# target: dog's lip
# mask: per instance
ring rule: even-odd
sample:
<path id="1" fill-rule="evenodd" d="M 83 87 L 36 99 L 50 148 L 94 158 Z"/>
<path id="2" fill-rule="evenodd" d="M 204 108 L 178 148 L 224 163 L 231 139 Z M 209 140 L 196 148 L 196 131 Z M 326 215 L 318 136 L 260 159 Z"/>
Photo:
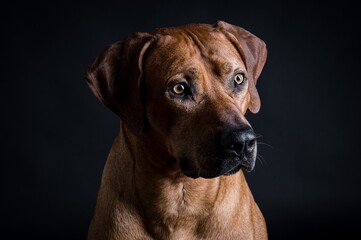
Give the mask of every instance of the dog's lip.
<path id="1" fill-rule="evenodd" d="M 253 169 L 253 167 L 247 164 L 241 163 L 237 165 L 230 169 L 225 173 L 222 175 L 229 175 L 233 174 L 237 172 L 241 169 L 247 172 L 251 172 Z"/>
<path id="2" fill-rule="evenodd" d="M 244 164 L 240 165 L 243 167 L 241 168 L 247 172 L 251 172 L 253 169 L 253 167 L 248 165 L 242 165 Z"/>
<path id="3" fill-rule="evenodd" d="M 242 169 L 246 171 L 247 172 L 251 172 L 254 168 L 255 165 L 252 160 L 245 159 L 244 158 L 241 162 Z"/>
<path id="4" fill-rule="evenodd" d="M 250 160 L 243 156 L 244 157 L 236 157 L 237 164 L 235 164 L 232 168 L 227 170 L 223 175 L 230 175 L 237 172 L 241 169 L 242 169 L 247 172 L 251 172 L 254 168 L 254 164 L 252 164 L 252 160 Z"/>
<path id="5" fill-rule="evenodd" d="M 238 164 L 236 165 L 232 168 L 226 172 L 226 174 L 233 171 L 234 169 L 239 168 L 238 170 L 242 168 L 243 170 L 247 172 L 251 172 L 254 168 L 254 164 L 252 164 L 252 160 L 248 159 L 244 154 L 240 154 L 233 150 L 228 151 L 228 153 L 229 155 L 237 160 Z"/>
<path id="6" fill-rule="evenodd" d="M 233 174 L 237 172 L 242 168 L 243 168 L 242 164 L 240 163 L 236 165 L 230 169 L 226 171 L 223 175 L 229 175 Z"/>
<path id="7" fill-rule="evenodd" d="M 188 177 L 195 179 L 200 177 L 200 171 L 198 170 L 191 171 L 187 170 L 181 169 L 181 172 Z"/>

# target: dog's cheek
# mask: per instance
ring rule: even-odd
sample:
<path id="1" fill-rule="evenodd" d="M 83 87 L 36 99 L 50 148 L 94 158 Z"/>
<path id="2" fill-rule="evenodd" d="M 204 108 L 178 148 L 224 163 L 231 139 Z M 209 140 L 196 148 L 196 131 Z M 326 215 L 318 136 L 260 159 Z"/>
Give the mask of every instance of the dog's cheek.
<path id="1" fill-rule="evenodd" d="M 193 135 L 193 130 L 188 127 L 183 125 L 184 124 L 180 124 L 171 129 L 171 130 L 168 134 L 170 145 L 171 143 L 173 150 L 174 148 L 174 154 L 178 157 L 186 156 L 190 158 L 191 157 L 193 157 L 192 154 L 195 150 L 197 143 L 196 135 Z"/>
<path id="2" fill-rule="evenodd" d="M 151 101 L 148 101 L 147 107 L 147 111 L 146 116 L 149 130 L 156 133 L 162 137 L 162 139 L 166 139 L 171 129 L 175 124 L 175 120 L 173 111 L 165 104 L 164 105 L 164 101 L 158 100 L 159 101 L 155 100 Z"/>
<path id="3" fill-rule="evenodd" d="M 189 142 L 190 138 L 190 131 L 186 128 L 185 123 L 184 116 L 178 111 L 164 101 L 154 101 L 153 104 L 147 106 L 147 114 L 148 130 L 153 139 L 161 139 L 160 145 L 161 144 L 167 149 L 168 153 L 175 157 L 178 157 L 184 154 L 188 147 L 187 143 Z"/>

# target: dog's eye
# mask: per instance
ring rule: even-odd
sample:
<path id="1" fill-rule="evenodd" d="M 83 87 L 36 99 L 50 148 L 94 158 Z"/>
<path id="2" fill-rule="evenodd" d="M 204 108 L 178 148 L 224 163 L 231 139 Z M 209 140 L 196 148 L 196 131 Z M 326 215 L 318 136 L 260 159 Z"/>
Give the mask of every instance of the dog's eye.
<path id="1" fill-rule="evenodd" d="M 177 95 L 181 95 L 185 93 L 186 87 L 185 88 L 184 84 L 178 83 L 179 84 L 175 84 L 172 88 L 172 92 Z"/>
<path id="2" fill-rule="evenodd" d="M 241 85 L 246 79 L 247 78 L 243 75 L 245 74 L 239 73 L 234 76 L 234 81 L 236 85 Z"/>

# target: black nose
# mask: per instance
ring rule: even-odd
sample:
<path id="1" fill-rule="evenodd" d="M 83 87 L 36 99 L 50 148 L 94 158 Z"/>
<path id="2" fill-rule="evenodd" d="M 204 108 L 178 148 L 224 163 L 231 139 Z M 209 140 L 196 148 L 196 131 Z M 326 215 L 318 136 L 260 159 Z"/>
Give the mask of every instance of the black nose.
<path id="1" fill-rule="evenodd" d="M 251 129 L 237 129 L 235 130 L 229 130 L 225 131 L 222 133 L 221 142 L 225 150 L 235 151 L 237 154 L 242 155 L 246 155 L 246 156 L 250 154 L 254 151 L 256 144 L 256 136 L 253 130 Z"/>

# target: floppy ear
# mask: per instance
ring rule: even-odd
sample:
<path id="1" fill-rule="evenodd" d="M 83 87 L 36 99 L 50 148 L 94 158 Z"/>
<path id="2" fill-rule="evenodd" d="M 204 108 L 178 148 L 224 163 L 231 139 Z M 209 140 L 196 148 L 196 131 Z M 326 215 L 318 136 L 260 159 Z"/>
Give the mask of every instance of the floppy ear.
<path id="1" fill-rule="evenodd" d="M 140 133 L 143 129 L 144 120 L 140 86 L 142 75 L 142 63 L 144 54 L 154 40 L 155 42 L 155 37 L 147 33 L 134 33 L 123 40 L 115 43 L 106 48 L 94 61 L 89 68 L 86 75 L 87 82 L 92 91 L 101 102 L 121 118 L 127 127 L 135 133 Z"/>
<path id="2" fill-rule="evenodd" d="M 249 84 L 250 101 L 249 105 L 249 109 L 252 113 L 256 113 L 259 111 L 261 103 L 256 86 L 255 86 L 258 78 L 260 75 L 266 60 L 267 55 L 267 51 L 265 43 L 260 39 L 254 35 L 242 28 L 222 21 L 217 21 L 216 25 L 227 37 L 236 47 L 245 63 L 247 69 Z"/>

